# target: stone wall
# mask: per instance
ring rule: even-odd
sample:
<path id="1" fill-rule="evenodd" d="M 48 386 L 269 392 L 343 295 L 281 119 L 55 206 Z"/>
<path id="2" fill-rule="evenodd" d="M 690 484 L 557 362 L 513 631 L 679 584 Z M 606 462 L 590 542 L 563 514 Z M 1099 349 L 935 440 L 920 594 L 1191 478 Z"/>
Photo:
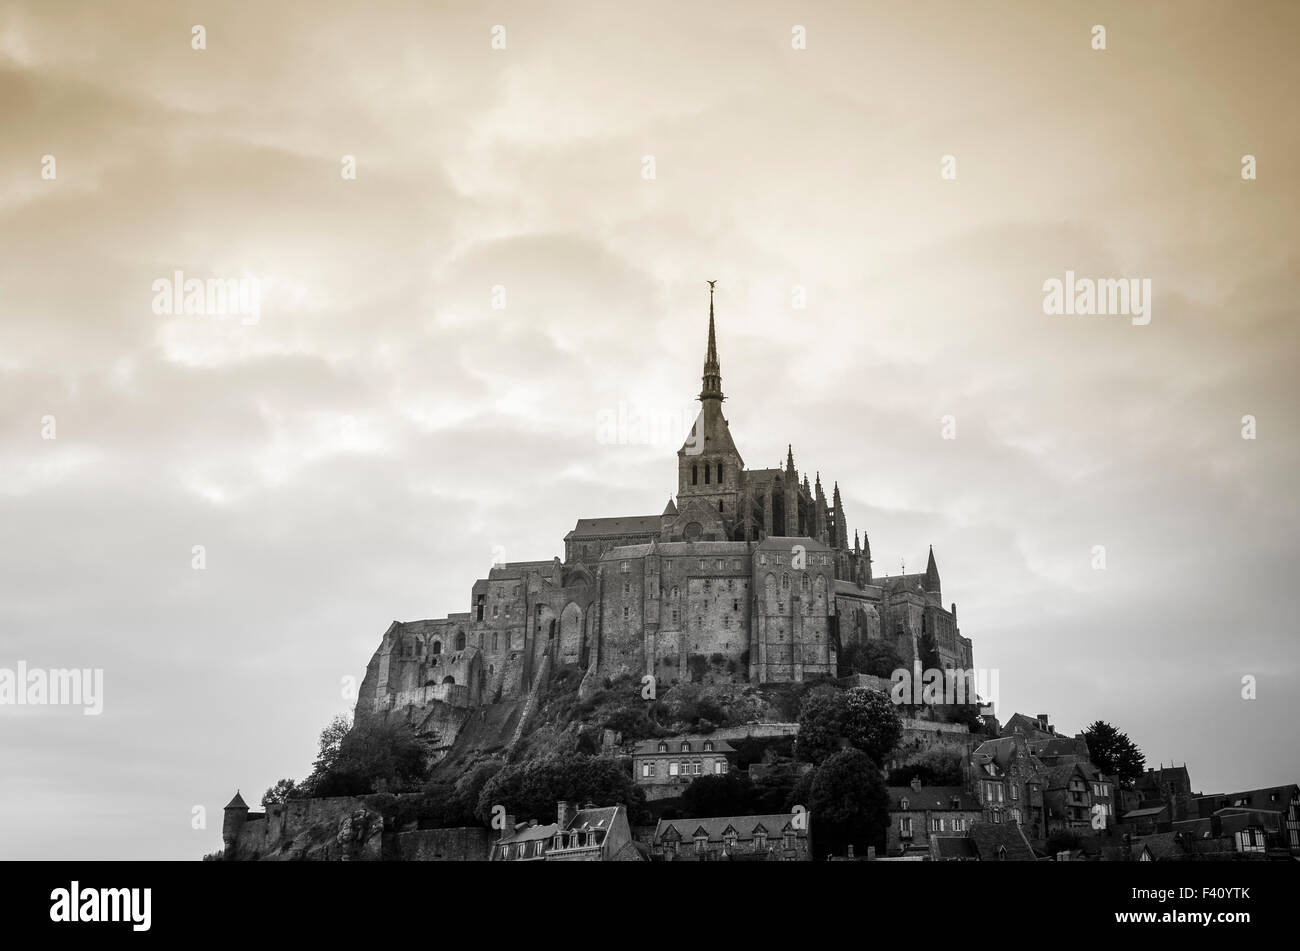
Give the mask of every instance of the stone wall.
<path id="1" fill-rule="evenodd" d="M 492 833 L 484 827 L 460 827 L 456 828 L 423 830 L 403 832 L 397 835 L 397 850 L 401 861 L 488 861 Z"/>

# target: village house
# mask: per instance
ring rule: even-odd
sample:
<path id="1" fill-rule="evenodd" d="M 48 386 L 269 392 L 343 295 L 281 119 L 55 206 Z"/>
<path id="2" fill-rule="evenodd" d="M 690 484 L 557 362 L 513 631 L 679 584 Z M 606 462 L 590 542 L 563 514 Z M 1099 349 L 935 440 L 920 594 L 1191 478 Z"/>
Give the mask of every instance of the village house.
<path id="1" fill-rule="evenodd" d="M 973 824 L 981 820 L 983 814 L 979 802 L 962 786 L 923 786 L 919 779 L 915 779 L 908 787 L 889 787 L 889 825 L 887 831 L 886 852 L 890 855 L 905 855 L 911 853 L 930 853 L 931 838 L 941 835 L 965 835 Z"/>
<path id="2" fill-rule="evenodd" d="M 508 816 L 499 841 L 493 844 L 489 857 L 491 861 L 639 861 L 642 857 L 635 846 L 624 806 L 598 807 L 588 803 L 578 810 L 566 801 L 557 802 L 557 822 L 541 825 L 535 821 L 525 824 L 515 824 L 514 817 Z"/>
<path id="3" fill-rule="evenodd" d="M 645 790 L 647 800 L 679 797 L 688 785 L 700 776 L 725 775 L 730 769 L 729 757 L 735 750 L 723 739 L 716 739 L 706 736 L 687 736 L 639 741 L 633 751 L 633 780 Z"/>

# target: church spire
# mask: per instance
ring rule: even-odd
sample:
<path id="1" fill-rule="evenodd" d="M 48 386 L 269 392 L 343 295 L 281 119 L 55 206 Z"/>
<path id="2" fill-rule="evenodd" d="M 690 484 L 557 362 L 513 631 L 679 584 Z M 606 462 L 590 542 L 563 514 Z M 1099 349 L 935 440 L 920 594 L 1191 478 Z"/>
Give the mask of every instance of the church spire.
<path id="1" fill-rule="evenodd" d="M 708 281 L 710 288 L 709 326 L 707 347 L 703 371 L 703 383 L 702 390 L 698 398 L 701 401 L 712 399 L 721 400 L 725 399 L 721 389 L 720 367 L 717 352 L 714 313 L 714 286 L 717 281 Z"/>

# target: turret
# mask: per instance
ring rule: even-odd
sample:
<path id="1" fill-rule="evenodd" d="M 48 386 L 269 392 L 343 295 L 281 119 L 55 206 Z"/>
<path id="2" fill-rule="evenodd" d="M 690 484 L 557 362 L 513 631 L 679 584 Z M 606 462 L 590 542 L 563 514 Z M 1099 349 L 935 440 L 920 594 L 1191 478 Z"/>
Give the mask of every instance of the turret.
<path id="1" fill-rule="evenodd" d="M 247 820 L 249 809 L 237 788 L 235 796 L 224 808 L 222 834 L 223 843 L 226 859 L 234 858 L 238 845 L 239 836 Z"/>

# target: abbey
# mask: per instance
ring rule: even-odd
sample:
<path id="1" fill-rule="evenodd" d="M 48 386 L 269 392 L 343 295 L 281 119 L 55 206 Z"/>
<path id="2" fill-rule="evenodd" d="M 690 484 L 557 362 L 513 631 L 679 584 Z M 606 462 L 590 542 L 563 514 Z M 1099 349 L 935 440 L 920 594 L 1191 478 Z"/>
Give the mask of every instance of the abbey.
<path id="1" fill-rule="evenodd" d="M 497 565 L 472 587 L 468 611 L 433 620 L 392 623 L 370 663 L 358 699 L 358 714 L 448 706 L 461 709 L 522 698 L 560 665 L 577 665 L 587 688 L 609 676 L 654 674 L 661 690 L 677 683 L 773 683 L 836 675 L 841 652 L 868 639 L 889 641 L 910 667 L 971 669 L 972 642 L 959 634 L 955 605 L 945 610 L 933 550 L 923 573 L 876 577 L 866 535 L 850 534 L 837 482 L 828 498 L 818 473 L 812 482 L 796 468 L 791 447 L 782 467 L 747 469 L 723 413 L 723 393 L 711 290 L 700 412 L 677 458 L 677 491 L 659 514 L 580 518 L 564 539 L 564 558 Z"/>

